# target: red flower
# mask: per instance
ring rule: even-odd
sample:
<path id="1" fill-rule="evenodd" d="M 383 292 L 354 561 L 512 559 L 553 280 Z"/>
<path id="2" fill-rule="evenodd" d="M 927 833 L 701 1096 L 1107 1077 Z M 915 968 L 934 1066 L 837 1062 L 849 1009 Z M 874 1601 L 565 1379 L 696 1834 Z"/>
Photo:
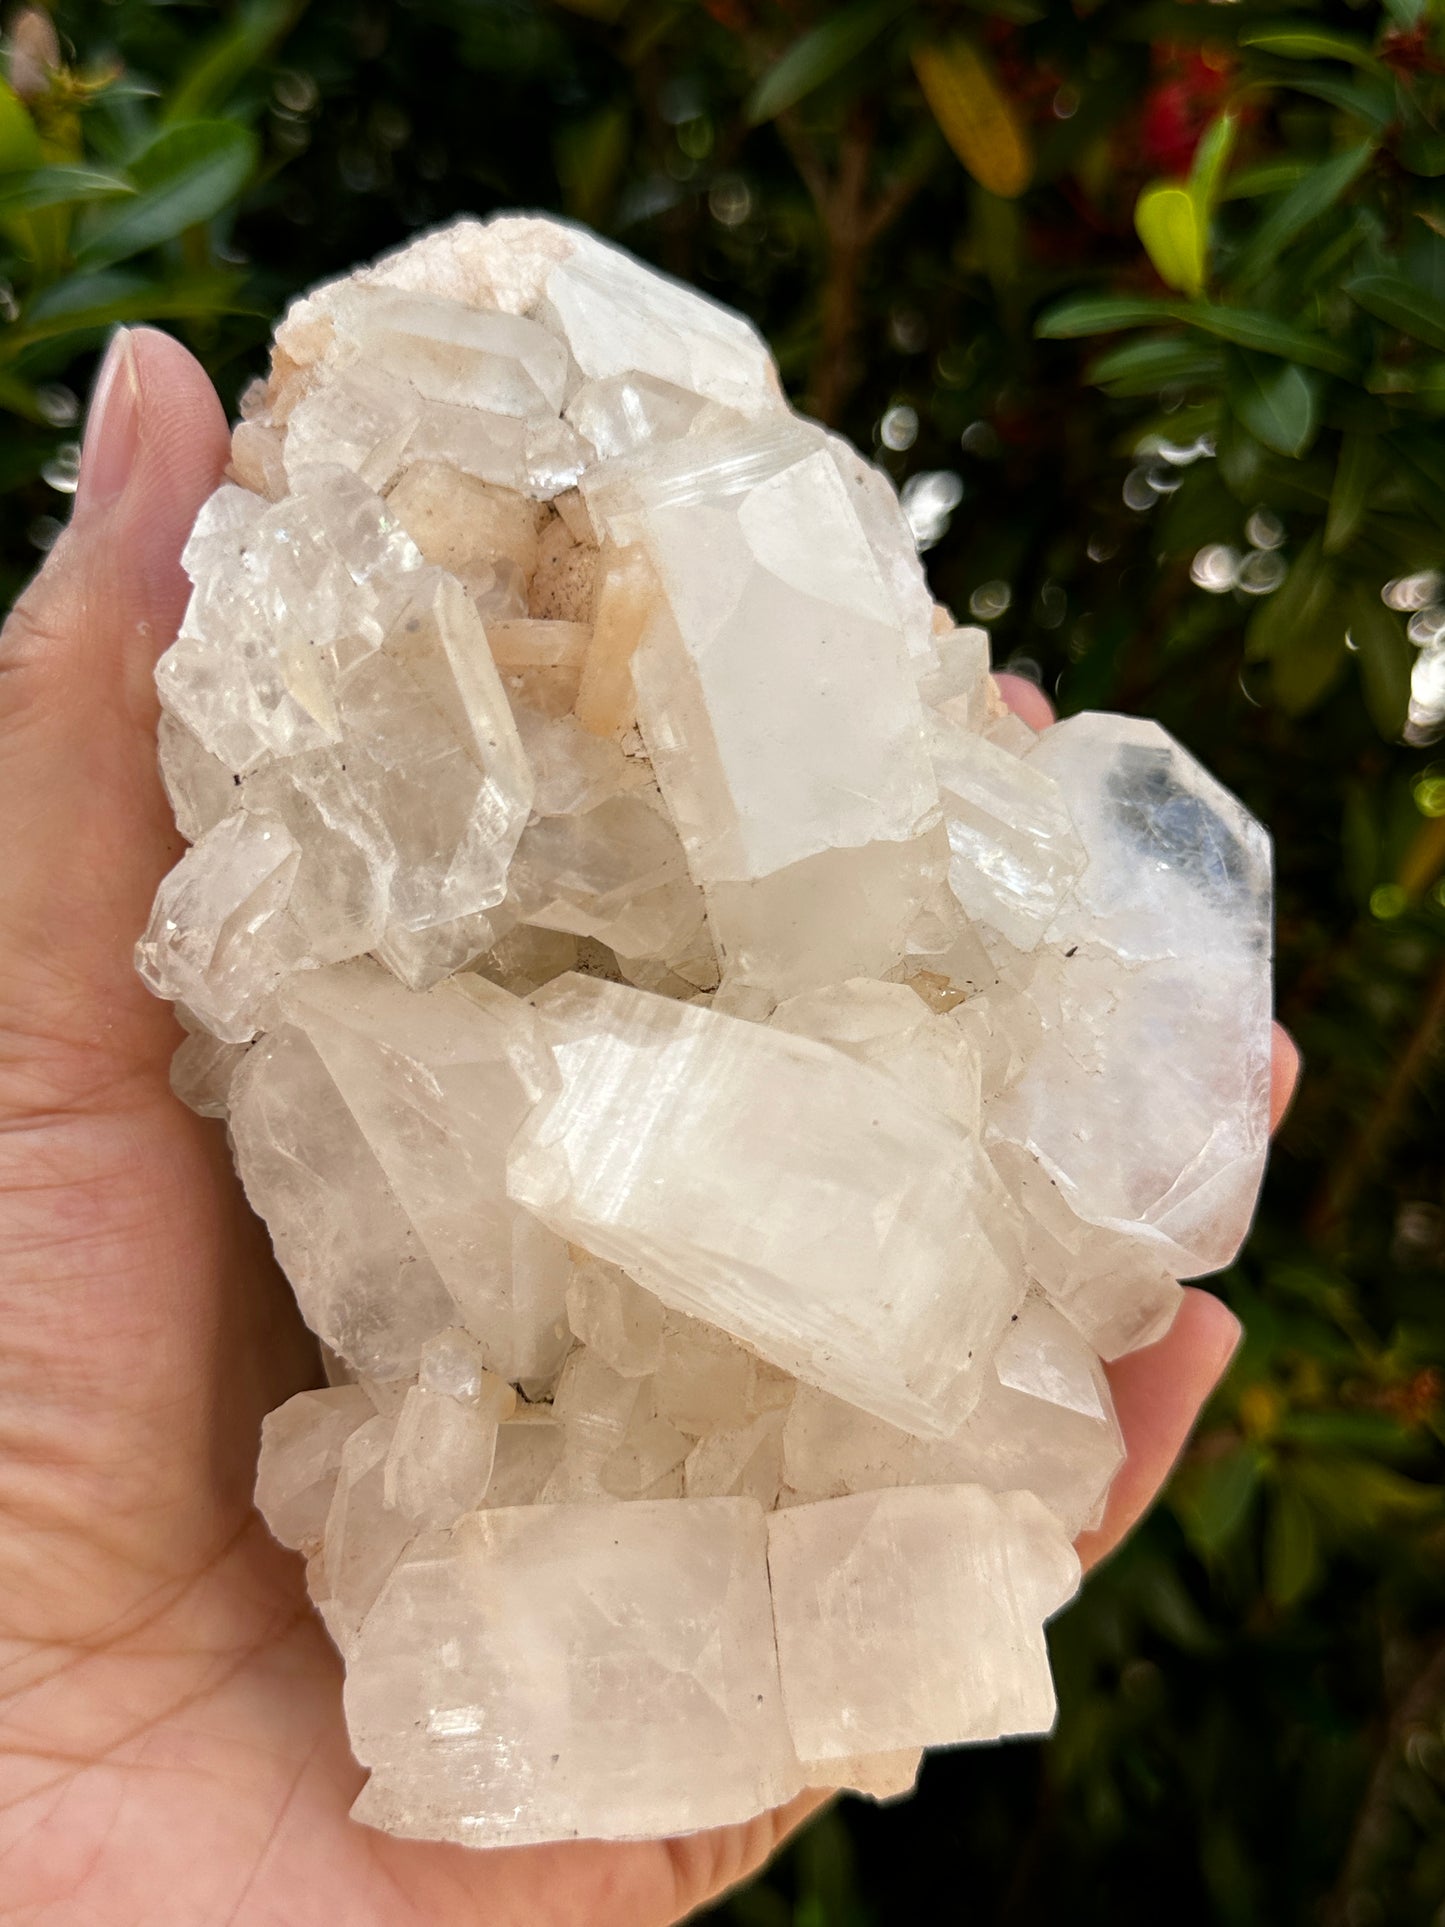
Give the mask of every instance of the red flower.
<path id="1" fill-rule="evenodd" d="M 1155 46 L 1154 65 L 1158 78 L 1145 95 L 1139 131 L 1142 158 L 1150 172 L 1176 176 L 1186 174 L 1201 136 L 1230 91 L 1234 57 L 1224 48 L 1186 49 Z"/>

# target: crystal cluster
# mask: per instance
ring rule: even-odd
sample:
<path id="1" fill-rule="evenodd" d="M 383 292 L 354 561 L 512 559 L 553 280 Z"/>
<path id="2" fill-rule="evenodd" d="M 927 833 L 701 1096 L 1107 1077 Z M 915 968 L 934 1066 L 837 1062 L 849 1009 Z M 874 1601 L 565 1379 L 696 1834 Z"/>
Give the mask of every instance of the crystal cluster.
<path id="1" fill-rule="evenodd" d="M 247 395 L 228 480 L 203 508 L 185 555 L 195 594 L 160 668 L 162 772 L 189 850 L 162 884 L 138 965 L 187 1026 L 174 1083 L 196 1110 L 227 1119 L 240 1173 L 327 1358 L 329 1387 L 297 1396 L 267 1420 L 256 1498 L 276 1537 L 305 1554 L 311 1593 L 347 1663 L 346 1718 L 369 1779 L 356 1813 L 394 1832 L 486 1845 L 669 1833 L 742 1820 L 812 1784 L 900 1792 L 927 1746 L 1047 1730 L 1054 1708 L 1042 1627 L 1077 1585 L 1073 1536 L 1098 1520 L 1122 1447 L 1102 1363 L 1163 1333 L 1185 1278 L 1226 1264 L 1247 1229 L 1266 1145 L 1270 859 L 1261 827 L 1155 725 L 1092 714 L 1034 733 L 1006 712 L 988 675 L 986 638 L 933 604 L 893 487 L 846 444 L 788 409 L 764 344 L 745 321 L 560 222 L 463 222 L 299 301 L 279 327 L 270 378 Z"/>

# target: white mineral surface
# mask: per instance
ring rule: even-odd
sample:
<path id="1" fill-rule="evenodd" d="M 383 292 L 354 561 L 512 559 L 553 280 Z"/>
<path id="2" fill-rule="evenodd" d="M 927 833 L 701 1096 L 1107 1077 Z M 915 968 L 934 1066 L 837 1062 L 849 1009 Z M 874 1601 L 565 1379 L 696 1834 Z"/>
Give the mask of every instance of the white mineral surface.
<path id="1" fill-rule="evenodd" d="M 849 447 L 788 409 L 765 345 L 746 321 L 558 221 L 463 221 L 296 303 L 278 330 L 270 378 L 247 394 L 228 481 L 203 509 L 184 557 L 195 588 L 179 638 L 160 663 L 162 772 L 189 850 L 161 886 L 138 966 L 186 1026 L 173 1081 L 186 1103 L 228 1123 L 239 1171 L 326 1354 L 330 1387 L 297 1396 L 266 1421 L 256 1499 L 277 1538 L 305 1555 L 311 1593 L 345 1659 L 351 1742 L 370 1775 L 356 1815 L 392 1832 L 485 1845 L 668 1834 L 743 1820 L 813 1784 L 893 1796 L 912 1784 L 921 1748 L 1047 1730 L 1054 1705 L 1042 1628 L 1078 1583 L 1073 1536 L 1098 1521 L 1124 1450 L 1102 1362 L 1163 1335 L 1185 1279 L 1227 1264 L 1246 1233 L 1266 1151 L 1271 863 L 1261 826 L 1155 724 L 1089 714 L 1034 734 L 1002 710 L 982 636 L 933 604 L 892 485 Z"/>

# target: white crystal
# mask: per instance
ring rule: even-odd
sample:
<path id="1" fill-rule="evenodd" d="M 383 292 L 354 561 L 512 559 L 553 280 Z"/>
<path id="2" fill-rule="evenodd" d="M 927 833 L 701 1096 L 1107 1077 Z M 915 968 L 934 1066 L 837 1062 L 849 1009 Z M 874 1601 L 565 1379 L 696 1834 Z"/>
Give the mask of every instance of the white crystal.
<path id="1" fill-rule="evenodd" d="M 171 1071 L 179 1098 L 229 1125 L 238 1168 L 320 1344 L 328 1388 L 298 1395 L 265 1422 L 256 1497 L 347 1663 L 347 1721 L 370 1778 L 355 1814 L 397 1833 L 479 1845 L 651 1836 L 749 1820 L 809 1784 L 895 1798 L 913 1784 L 923 1746 L 1046 1728 L 1053 1706 L 1041 1629 L 1078 1577 L 1068 1536 L 1097 1523 L 1124 1450 L 1101 1361 L 1161 1337 L 1182 1297 L 1177 1278 L 1225 1262 L 1245 1230 L 1263 1160 L 1268 1088 L 1269 853 L 1260 827 L 1155 726 L 1094 716 L 1033 732 L 988 676 L 988 636 L 934 605 L 897 492 L 855 449 L 793 413 L 753 325 L 565 222 L 510 216 L 442 229 L 297 301 L 278 329 L 269 378 L 247 388 L 226 474 L 185 544 L 191 603 L 159 667 L 161 772 L 187 851 L 161 886 L 136 961 L 187 1030 Z"/>
<path id="2" fill-rule="evenodd" d="M 373 1404 L 360 1386 L 345 1385 L 296 1395 L 266 1417 L 262 1429 L 261 1453 L 256 1486 L 256 1502 L 274 1536 L 285 1546 L 311 1554 L 319 1549 L 348 1438 L 375 1416 Z"/>
<path id="3" fill-rule="evenodd" d="M 1088 854 L 1088 865 L 1055 922 L 1047 974 L 1030 986 L 1045 1032 L 1017 1082 L 991 1107 L 990 1128 L 1033 1154 L 1080 1219 L 1140 1244 L 1176 1277 L 1199 1276 L 1231 1261 L 1252 1217 L 1268 1141 L 1270 1068 L 1270 855 L 1264 829 L 1156 725 L 1115 717 L 1083 716 L 1044 731 L 1025 762 L 1058 782 Z"/>
<path id="4" fill-rule="evenodd" d="M 669 619 L 650 626 L 633 661 L 640 726 L 696 875 L 705 884 L 761 878 L 822 851 L 911 838 L 937 812 L 938 798 L 922 737 L 921 705 L 885 579 L 825 439 L 798 425 L 767 425 L 747 437 L 661 451 L 645 467 L 634 462 L 583 486 L 593 512 L 616 540 L 643 543 L 665 592 Z M 768 727 L 759 729 L 755 691 L 768 688 Z"/>
<path id="5" fill-rule="evenodd" d="M 901 1485 L 956 1483 L 977 1484 L 995 1492 L 1029 1490 L 1045 1504 L 1071 1536 L 1098 1522 L 1110 1484 L 1124 1457 L 1123 1443 L 1108 1387 L 1097 1358 L 1071 1324 L 1039 1298 L 1028 1299 L 994 1354 L 991 1374 L 975 1409 L 950 1440 L 920 1439 L 808 1386 L 800 1387 L 788 1411 L 784 1430 L 782 1476 L 792 1501 L 828 1498 Z"/>
<path id="6" fill-rule="evenodd" d="M 815 1764 L 963 1739 L 977 1741 L 1050 1730 L 1056 1710 L 1042 1626 L 1073 1595 L 1079 1576 L 1078 1560 L 1057 1522 L 1030 1493 L 994 1495 L 968 1485 L 941 1485 L 867 1493 L 779 1511 L 769 1518 L 769 1561 L 783 1698 L 790 1730 L 800 1757 Z"/>
<path id="7" fill-rule="evenodd" d="M 823 1045 L 596 980 L 571 978 L 545 992 L 544 1017 L 562 1086 L 524 1125 L 511 1149 L 511 1196 L 566 1236 L 620 1265 L 669 1304 L 731 1330 L 776 1364 L 895 1422 L 938 1437 L 955 1430 L 979 1393 L 988 1356 L 1021 1295 L 1007 1263 L 1014 1215 L 975 1139 L 876 1072 Z M 888 1299 L 879 1299 L 878 1278 L 889 1279 Z"/>
<path id="8" fill-rule="evenodd" d="M 960 904 L 971 920 L 994 929 L 1019 950 L 1031 950 L 1050 929 L 1086 859 L 1058 784 L 1033 761 L 1023 761 L 976 734 L 938 718 L 929 732 L 934 768 L 940 788 L 950 848 L 949 883 Z"/>
<path id="9" fill-rule="evenodd" d="M 418 1539 L 399 1563 L 356 1638 L 347 1679 L 346 1710 L 353 1746 L 372 1777 L 356 1804 L 357 1816 L 402 1832 L 490 1847 L 576 1837 L 631 1838 L 738 1822 L 789 1798 L 802 1785 L 781 1710 L 767 1574 L 765 1516 L 753 1500 L 711 1500 L 510 1507 L 471 1515 L 453 1531 Z"/>
<path id="10" fill-rule="evenodd" d="M 478 978 L 415 996 L 374 966 L 360 963 L 294 980 L 277 1012 L 282 1023 L 246 1058 L 232 1098 L 232 1129 L 242 1176 L 322 1336 L 360 1369 L 382 1376 L 412 1368 L 412 1350 L 389 1350 L 376 1325 L 399 1277 L 408 1282 L 393 1309 L 416 1349 L 436 1332 L 459 1322 L 476 1336 L 488 1363 L 507 1378 L 531 1377 L 556 1367 L 565 1346 L 563 1301 L 569 1269 L 565 1246 L 506 1198 L 505 1161 L 509 1137 L 554 1076 L 531 1012 L 515 998 Z M 356 1329 L 347 1313 L 360 1300 L 369 1306 Z M 363 1172 L 371 1174 L 366 1198 L 351 1196 Z"/>
<path id="11" fill-rule="evenodd" d="M 227 817 L 202 836 L 160 886 L 151 919 L 137 949 L 137 968 L 150 990 L 183 1003 L 223 1042 L 242 1043 L 255 1034 L 257 1003 L 305 958 L 299 934 L 285 912 L 302 853 L 284 824 L 272 814 L 236 814 Z"/>

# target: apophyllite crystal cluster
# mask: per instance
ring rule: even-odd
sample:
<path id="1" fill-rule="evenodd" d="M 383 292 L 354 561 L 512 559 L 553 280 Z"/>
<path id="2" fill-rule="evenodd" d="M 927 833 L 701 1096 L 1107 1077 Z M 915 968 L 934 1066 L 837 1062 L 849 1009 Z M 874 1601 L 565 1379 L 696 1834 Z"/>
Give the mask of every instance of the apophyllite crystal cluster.
<path id="1" fill-rule="evenodd" d="M 1047 1729 L 1054 1707 L 1042 1627 L 1077 1585 L 1073 1535 L 1097 1518 L 1123 1450 L 1101 1364 L 1165 1331 L 1184 1278 L 1224 1265 L 1246 1230 L 1266 1149 L 1270 860 L 1261 827 L 1155 725 L 1084 715 L 1036 734 L 1005 711 L 988 676 L 986 638 L 934 606 L 893 487 L 849 446 L 788 409 L 765 345 L 745 321 L 563 223 L 511 218 L 459 224 L 298 302 L 278 329 L 271 376 L 246 397 L 229 480 L 203 508 L 184 558 L 196 588 L 179 638 L 160 661 L 162 770 L 189 850 L 161 886 L 139 967 L 187 1026 L 174 1081 L 197 1110 L 227 1118 L 241 1176 L 326 1354 L 330 1387 L 296 1396 L 266 1423 L 257 1499 L 277 1538 L 305 1553 L 312 1595 L 346 1661 L 349 1732 L 371 1776 L 356 1813 L 396 1832 L 487 1844 L 677 1832 L 744 1819 L 812 1784 L 901 1791 L 925 1746 Z"/>

